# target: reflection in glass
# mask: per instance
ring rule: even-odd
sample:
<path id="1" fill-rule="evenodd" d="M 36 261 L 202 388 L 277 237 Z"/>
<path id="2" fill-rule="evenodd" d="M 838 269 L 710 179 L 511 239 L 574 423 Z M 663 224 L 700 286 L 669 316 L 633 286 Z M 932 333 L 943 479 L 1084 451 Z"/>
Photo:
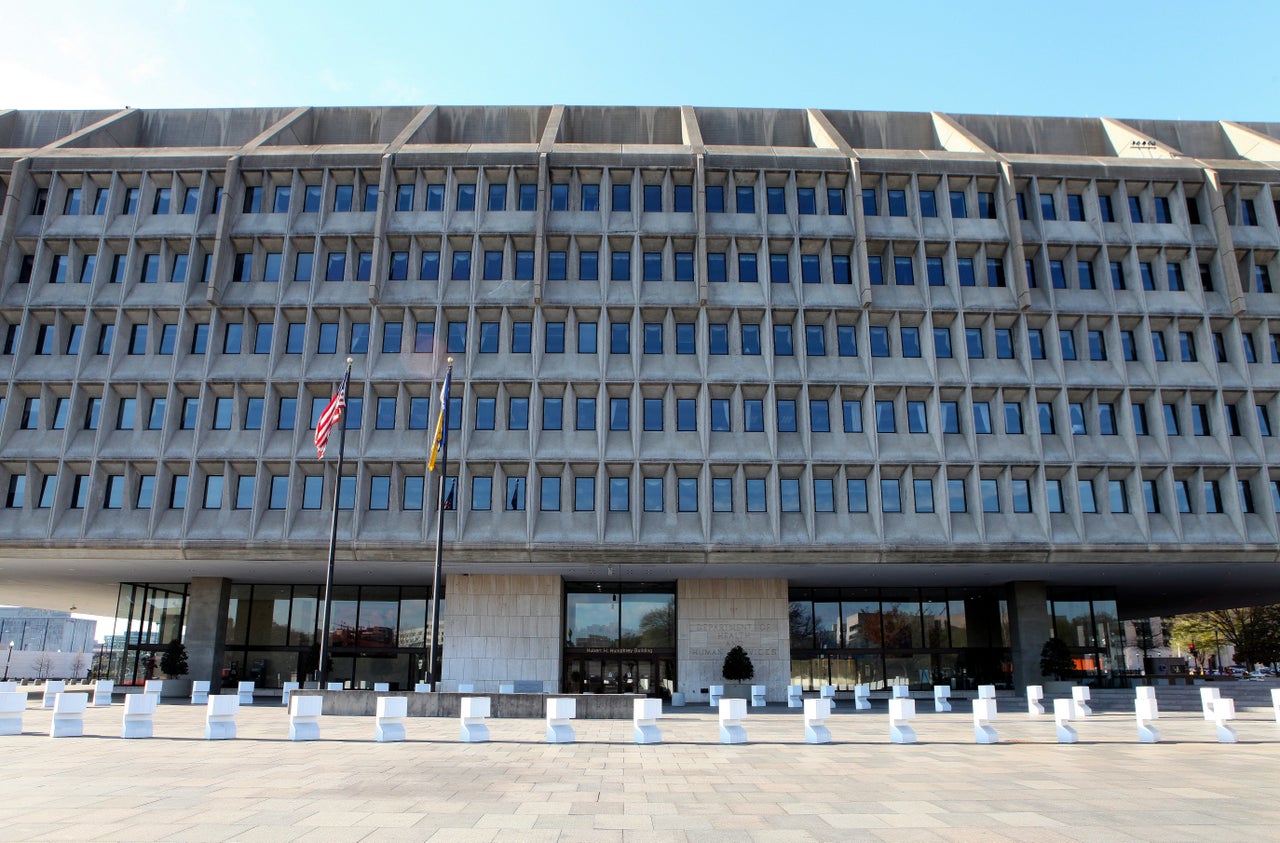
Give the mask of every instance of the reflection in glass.
<path id="1" fill-rule="evenodd" d="M 334 586 L 329 626 L 330 645 L 334 647 L 356 647 L 357 631 L 358 586 Z"/>
<path id="2" fill-rule="evenodd" d="M 568 594 L 566 600 L 566 639 L 571 646 L 586 647 L 617 647 L 619 637 L 619 621 L 615 594 L 593 593 Z"/>
<path id="3" fill-rule="evenodd" d="M 396 586 L 373 587 L 367 586 L 362 589 L 358 618 L 356 647 L 396 647 L 398 626 L 399 590 Z"/>
<path id="4" fill-rule="evenodd" d="M 675 646 L 675 596 L 671 594 L 625 594 L 621 595 L 621 630 L 619 638 L 619 647 L 641 647 L 670 648 Z"/>
<path id="5" fill-rule="evenodd" d="M 307 646 L 316 642 L 316 633 L 319 599 L 319 586 L 294 586 L 290 619 L 290 644 L 297 646 Z"/>

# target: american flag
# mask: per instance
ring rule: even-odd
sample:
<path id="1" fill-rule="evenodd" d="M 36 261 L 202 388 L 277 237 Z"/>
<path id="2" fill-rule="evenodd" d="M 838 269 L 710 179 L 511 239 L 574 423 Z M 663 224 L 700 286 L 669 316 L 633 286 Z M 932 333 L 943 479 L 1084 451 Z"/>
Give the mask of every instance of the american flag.
<path id="1" fill-rule="evenodd" d="M 315 443 L 318 459 L 323 459 L 331 430 L 340 421 L 346 402 L 346 393 L 351 370 L 348 369 L 338 390 L 325 407 L 318 420 L 315 435 Z"/>

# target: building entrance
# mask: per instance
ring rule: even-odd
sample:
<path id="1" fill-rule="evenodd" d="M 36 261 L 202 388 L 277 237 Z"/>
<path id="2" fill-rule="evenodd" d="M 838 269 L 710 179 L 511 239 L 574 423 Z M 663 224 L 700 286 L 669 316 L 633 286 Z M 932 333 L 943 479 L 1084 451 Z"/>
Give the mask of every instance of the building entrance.
<path id="1" fill-rule="evenodd" d="M 565 582 L 565 630 L 561 687 L 567 693 L 633 693 L 668 698 L 676 686 L 675 625 L 675 583 Z"/>

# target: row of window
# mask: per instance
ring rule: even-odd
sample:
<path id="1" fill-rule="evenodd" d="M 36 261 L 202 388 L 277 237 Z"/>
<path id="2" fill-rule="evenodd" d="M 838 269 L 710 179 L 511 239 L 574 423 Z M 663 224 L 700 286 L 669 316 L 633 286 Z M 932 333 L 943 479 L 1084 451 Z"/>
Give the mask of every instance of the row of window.
<path id="1" fill-rule="evenodd" d="M 706 259 L 707 282 L 769 283 L 852 284 L 852 266 L 849 254 L 789 251 L 761 253 L 758 245 L 744 245 L 732 252 L 709 250 Z M 634 251 L 628 246 L 605 253 L 608 281 L 632 281 L 638 264 L 641 281 L 695 282 L 695 256 L 691 242 L 682 248 Z M 471 281 L 475 272 L 473 251 L 466 248 L 452 249 L 443 268 L 441 249 L 390 250 L 385 276 L 392 281 L 409 280 L 416 262 L 416 281 Z M 979 277 L 987 287 L 1006 287 L 1005 258 L 962 255 L 950 260 L 940 255 L 923 258 L 924 276 L 928 286 L 978 287 Z M 319 269 L 315 250 L 290 253 L 294 282 L 372 280 L 373 251 L 332 249 L 323 254 Z M 55 252 L 48 257 L 47 283 L 94 283 L 102 265 L 105 283 L 122 284 L 129 276 L 127 255 L 109 253 L 100 265 L 98 254 L 80 253 L 76 267 L 73 254 Z M 194 273 L 191 255 L 183 252 L 165 253 L 136 254 L 138 284 L 207 282 L 212 271 L 212 253 L 200 254 Z M 550 248 L 546 258 L 546 280 L 598 281 L 602 279 L 601 251 L 576 244 L 574 250 Z M 889 246 L 872 243 L 868 260 L 868 281 L 873 285 L 915 286 L 920 260 L 912 255 L 894 254 Z M 534 280 L 535 253 L 532 249 L 500 248 L 481 250 L 479 280 Z M 234 282 L 279 282 L 284 278 L 285 252 L 257 250 L 234 252 L 230 278 Z M 1055 289 L 1067 289 L 1071 280 L 1081 291 L 1098 289 L 1094 260 L 1076 260 L 1071 278 L 1064 258 L 1047 260 L 1050 285 Z M 1156 264 L 1148 260 L 1137 263 L 1142 290 L 1186 291 L 1183 263 L 1168 259 L 1163 265 L 1164 285 L 1157 284 Z M 1240 269 L 1246 277 L 1251 273 L 1255 293 L 1273 293 L 1270 266 L 1247 251 Z M 1130 285 L 1125 261 L 1108 261 L 1107 272 L 1113 290 L 1126 290 Z M 29 284 L 35 270 L 36 256 L 23 254 L 16 282 Z M 1210 263 L 1200 263 L 1197 267 L 1202 291 L 1215 291 Z M 1041 286 L 1039 261 L 1027 259 L 1024 266 L 1030 288 Z"/>
<path id="2" fill-rule="evenodd" d="M 694 432 L 703 425 L 712 432 L 763 432 L 766 428 L 766 409 L 771 410 L 770 424 L 780 433 L 800 432 L 827 433 L 833 431 L 832 398 L 777 397 L 771 402 L 762 397 L 713 397 L 702 403 L 694 396 L 667 398 L 642 387 L 638 399 L 608 387 L 605 396 L 578 384 L 571 395 L 507 396 L 505 402 L 505 430 L 529 430 L 532 400 L 541 408 L 536 420 L 542 430 L 613 431 L 663 431 L 674 422 L 674 431 Z M 870 429 L 878 433 L 995 434 L 997 418 L 1005 435 L 1025 434 L 1024 401 L 917 397 L 918 391 L 877 388 L 875 400 L 866 402 L 872 412 Z M 1130 398 L 1128 429 L 1136 436 L 1153 435 L 1148 408 L 1163 419 L 1165 436 L 1213 436 L 1220 430 L 1231 438 L 1245 435 L 1244 421 L 1251 417 L 1258 436 L 1272 437 L 1269 407 L 1244 398 L 1223 402 L 1219 413 L 1212 404 L 1181 397 L 1169 402 L 1167 392 L 1148 401 Z M 1080 401 L 1074 392 L 1033 402 L 1039 435 L 1056 435 L 1060 429 L 1073 435 L 1120 435 L 1124 404 L 1095 397 Z M 376 430 L 428 430 L 434 398 L 407 396 L 404 418 L 396 395 L 374 395 L 369 398 Z M 261 430 L 266 419 L 267 397 L 251 395 L 242 397 L 212 395 L 206 398 L 213 410 L 207 424 L 214 430 L 233 430 L 239 406 L 239 429 Z M 67 429 L 75 405 L 71 397 L 52 393 L 46 398 L 36 395 L 24 397 L 17 425 L 18 430 Z M 115 405 L 115 430 L 163 429 L 168 406 L 166 395 L 149 395 L 146 403 L 134 396 L 118 396 Z M 836 398 L 840 425 L 845 433 L 864 433 L 864 399 Z M 499 398 L 480 394 L 474 398 L 472 425 L 476 431 L 497 430 Z M 298 397 L 276 395 L 274 428 L 291 431 L 297 425 Z M 200 398 L 179 393 L 178 429 L 188 430 L 200 427 Z M 99 429 L 105 398 L 88 394 L 83 401 L 82 429 Z M 364 397 L 351 395 L 347 398 L 346 427 L 357 430 L 364 425 Z M 322 388 L 310 397 L 309 428 L 314 429 L 329 397 Z M 462 428 L 463 397 L 449 397 L 448 428 Z M 0 416 L 7 400 L 0 397 Z"/>
<path id="3" fill-rule="evenodd" d="M 997 327 L 986 319 L 981 325 L 954 326 L 868 325 L 864 338 L 872 358 L 889 357 L 947 359 L 955 358 L 954 331 L 963 330 L 963 348 L 968 359 L 1049 359 L 1044 327 Z M 703 338 L 709 355 L 796 357 L 801 347 L 807 357 L 823 357 L 830 353 L 827 324 L 774 321 L 772 325 L 742 321 L 731 332 L 731 323 L 707 322 Z M 1136 330 L 1103 328 L 1059 328 L 1057 348 L 1061 361 L 1169 361 L 1165 330 L 1150 328 L 1150 355 L 1141 353 Z M 614 355 L 651 354 L 695 355 L 700 352 L 697 322 L 629 321 L 606 322 L 606 351 Z M 248 350 L 255 354 L 304 354 L 307 350 L 308 322 L 221 322 L 220 352 L 232 356 Z M 34 325 L 33 355 L 81 354 L 87 325 L 68 321 L 60 325 L 36 321 Z M 170 355 L 176 352 L 180 333 L 177 323 L 128 323 L 128 355 Z M 380 353 L 397 354 L 404 350 L 406 325 L 412 337 L 412 353 L 436 352 L 436 321 L 382 321 Z M 1260 363 L 1253 332 L 1241 330 L 1239 358 L 1232 354 L 1226 331 L 1210 331 L 1209 340 L 1215 362 Z M 315 354 L 339 354 L 340 322 L 321 321 L 310 325 Z M 513 354 L 533 353 L 534 322 L 517 320 L 508 323 L 506 349 Z M 601 347 L 600 322 L 583 320 L 572 324 L 576 332 L 574 347 L 579 354 L 597 354 Z M 474 351 L 483 354 L 499 354 L 503 330 L 500 321 L 479 321 Z M 569 322 L 542 322 L 543 354 L 565 354 Z M 859 325 L 835 325 L 834 356 L 859 356 Z M 464 355 L 468 350 L 468 321 L 445 321 L 445 352 Z M 370 352 L 371 322 L 348 322 L 346 353 L 363 354 Z M 1177 332 L 1176 360 L 1199 362 L 1201 341 L 1198 330 L 1181 330 Z M 208 322 L 191 324 L 189 353 L 199 355 L 208 351 L 212 328 Z M 118 326 L 98 322 L 94 347 L 98 356 L 112 353 Z M 12 355 L 21 350 L 21 325 L 5 325 L 0 354 Z M 1280 362 L 1280 333 L 1267 334 L 1270 362 Z M 275 348 L 276 336 L 283 336 L 283 349 Z M 785 318 L 781 312 L 773 312 L 774 320 Z"/>
<path id="4" fill-rule="evenodd" d="M 851 514 L 870 512 L 869 488 L 877 490 L 880 513 L 904 513 L 906 506 L 917 513 L 950 512 L 1033 513 L 1037 501 L 1053 514 L 1066 513 L 1069 478 L 1042 478 L 1038 495 L 1033 493 L 1034 478 L 969 476 L 935 478 L 932 468 L 924 476 L 850 477 L 844 481 L 844 509 Z M 1142 510 L 1151 515 L 1174 509 L 1179 513 L 1224 513 L 1223 479 L 1176 477 L 1166 471 L 1161 477 L 1112 476 L 1075 479 L 1073 505 L 1082 514 L 1131 512 L 1131 494 L 1140 493 Z M 768 512 L 767 477 L 712 476 L 706 485 L 700 477 L 640 477 L 638 488 L 642 512 L 700 512 L 700 497 L 710 492 L 710 512 Z M 537 477 L 537 508 L 541 511 L 630 511 L 637 485 L 630 476 L 572 475 L 548 474 Z M 523 511 L 529 508 L 529 478 L 522 474 L 470 474 L 469 511 Z M 321 510 L 324 487 L 323 475 L 268 474 L 261 479 L 267 492 L 264 509 L 287 509 L 291 495 L 298 495 L 293 506 L 302 510 Z M 202 509 L 254 509 L 259 478 L 252 474 L 227 475 L 204 473 L 199 503 Z M 782 513 L 799 513 L 806 504 L 814 513 L 834 513 L 837 509 L 837 477 L 810 477 L 807 501 L 802 499 L 802 477 L 778 477 L 777 504 Z M 155 474 L 102 474 L 102 508 L 148 510 L 157 505 Z M 367 508 L 375 512 L 392 508 L 392 474 L 373 474 L 366 476 Z M 407 474 L 400 476 L 399 509 L 420 512 L 424 505 L 425 476 Z M 38 492 L 29 505 L 40 510 L 54 507 L 58 500 L 58 474 L 37 475 Z M 166 507 L 180 511 L 189 505 L 190 474 L 170 474 Z M 89 505 L 92 481 L 89 474 L 72 474 L 67 509 L 85 509 Z M 9 475 L 5 504 L 10 510 L 27 507 L 28 475 L 17 473 Z M 339 510 L 356 508 L 357 476 L 342 476 L 337 497 Z M 1236 501 L 1242 514 L 1256 513 L 1252 479 L 1236 480 Z M 457 476 L 446 477 L 445 509 L 457 507 Z M 1269 480 L 1273 507 L 1280 514 L 1280 480 Z M 735 506 L 735 494 L 743 497 L 746 506 Z M 495 485 L 503 496 L 494 506 Z M 1106 494 L 1100 505 L 1098 487 Z"/>
<path id="5" fill-rule="evenodd" d="M 1055 220 L 1117 222 L 1116 199 L 1122 200 L 1131 223 L 1173 224 L 1175 193 L 1123 191 L 1119 196 L 1099 184 L 1097 191 L 1021 184 L 1015 196 L 1020 219 L 1029 220 L 1034 206 L 1041 221 Z M 944 209 L 952 219 L 970 218 L 997 219 L 998 205 L 993 191 L 973 190 L 960 179 L 946 189 L 922 183 L 913 190 L 895 185 L 896 179 L 868 173 L 861 196 L 864 215 L 877 216 L 935 218 Z M 548 189 L 549 211 L 602 211 L 602 193 L 609 198 L 609 212 L 633 212 L 633 170 L 607 182 L 554 178 Z M 766 176 L 763 190 L 765 212 L 775 216 L 789 213 L 846 215 L 845 187 L 772 184 L 777 179 Z M 380 197 L 376 176 L 364 176 L 356 180 L 332 182 L 327 203 L 325 185 L 301 182 L 301 213 L 319 213 L 324 205 L 336 213 L 376 211 Z M 708 173 L 704 206 L 707 213 L 757 214 L 757 185 L 748 174 L 735 174 L 731 185 L 726 174 Z M 295 191 L 293 176 L 277 181 L 254 174 L 245 186 L 240 210 L 246 214 L 291 212 Z M 485 179 L 482 206 L 490 212 L 538 210 L 538 184 L 513 176 L 506 180 Z M 695 208 L 691 172 L 686 183 L 674 182 L 669 192 L 645 176 L 638 192 L 644 213 L 692 213 Z M 170 186 L 155 185 L 150 193 L 152 215 L 201 213 L 201 188 L 179 178 Z M 448 196 L 445 181 L 425 181 L 420 197 L 417 180 L 399 182 L 395 188 L 395 211 L 445 211 Z M 62 194 L 62 214 L 107 214 L 110 207 L 111 188 L 95 184 L 88 188 L 67 185 Z M 1235 195 L 1229 206 L 1230 222 L 1244 226 L 1259 226 L 1257 197 L 1227 186 Z M 461 177 L 453 183 L 451 207 L 458 212 L 474 211 L 481 198 L 481 183 Z M 143 188 L 123 185 L 118 207 L 121 215 L 137 214 Z M 1187 222 L 1195 226 L 1203 222 L 1199 195 L 1183 194 Z M 32 204 L 32 215 L 43 216 L 48 210 L 49 188 L 37 187 Z M 214 196 L 207 211 L 219 213 L 222 189 L 211 185 Z M 1273 198 L 1276 216 L 1280 220 L 1280 198 Z"/>

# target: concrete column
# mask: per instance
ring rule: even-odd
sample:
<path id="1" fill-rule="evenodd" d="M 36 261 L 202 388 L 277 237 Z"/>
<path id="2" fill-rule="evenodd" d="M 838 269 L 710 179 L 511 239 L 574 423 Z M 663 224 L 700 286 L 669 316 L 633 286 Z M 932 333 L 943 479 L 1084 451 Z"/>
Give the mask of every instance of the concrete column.
<path id="1" fill-rule="evenodd" d="M 473 684 L 478 693 L 496 693 L 503 682 L 537 680 L 550 692 L 559 692 L 563 630 L 561 577 L 545 575 L 485 575 L 447 574 L 444 595 L 443 621 L 444 643 L 441 676 L 445 689 L 455 688 L 457 683 Z"/>
<path id="2" fill-rule="evenodd" d="M 211 682 L 211 693 L 217 693 L 220 689 L 220 670 L 224 659 L 226 624 L 231 581 L 225 578 L 205 577 L 193 577 L 189 588 L 186 613 L 186 634 L 184 643 L 188 652 L 189 678 L 193 680 L 207 680 Z"/>
<path id="3" fill-rule="evenodd" d="M 1041 648 L 1051 635 L 1050 619 L 1048 614 L 1046 583 L 1039 581 L 1019 581 L 1008 584 L 1008 597 L 1014 685 L 1021 694 L 1029 684 L 1039 684 L 1042 678 L 1039 664 Z"/>

